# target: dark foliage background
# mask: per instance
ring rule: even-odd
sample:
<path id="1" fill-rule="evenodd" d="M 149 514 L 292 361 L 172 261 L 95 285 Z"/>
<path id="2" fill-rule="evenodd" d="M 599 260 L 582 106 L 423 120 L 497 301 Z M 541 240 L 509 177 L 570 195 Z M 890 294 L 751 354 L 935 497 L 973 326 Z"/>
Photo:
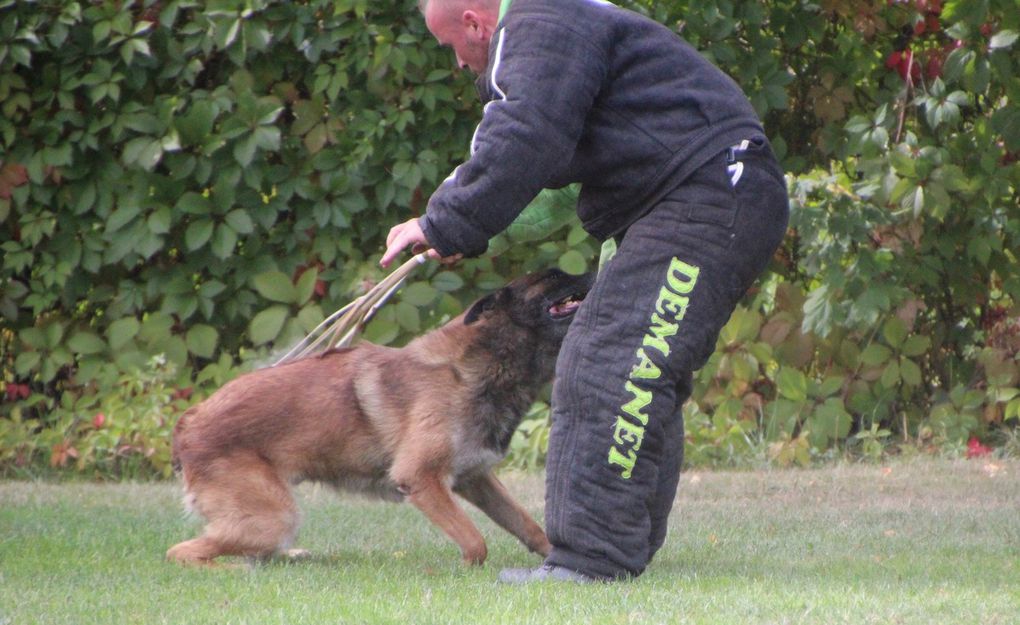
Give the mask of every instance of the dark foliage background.
<path id="1" fill-rule="evenodd" d="M 421 212 L 430 192 L 463 157 L 480 113 L 471 83 L 427 34 L 414 0 L 31 1 L 0 1 L 0 472 L 26 475 L 48 465 L 105 476 L 168 475 L 168 434 L 178 413 L 226 380 L 287 346 L 383 276 L 376 263 L 389 226 Z M 694 463 L 733 464 L 757 457 L 788 465 L 836 454 L 871 456 L 913 450 L 984 451 L 984 443 L 1016 451 L 1020 406 L 1020 83 L 1016 0 L 637 1 L 625 3 L 675 29 L 733 76 L 751 96 L 790 175 L 792 230 L 770 273 L 731 319 L 687 409 L 689 459 Z M 524 271 L 554 263 L 576 273 L 594 265 L 599 247 L 569 217 L 570 193 L 547 197 L 554 228 L 541 239 L 526 224 L 494 240 L 489 255 L 449 270 L 429 266 L 368 327 L 367 339 L 397 345 L 459 311 L 468 301 Z M 547 434 L 547 406 L 538 404 L 515 440 L 512 461 L 525 466 L 542 462 Z"/>

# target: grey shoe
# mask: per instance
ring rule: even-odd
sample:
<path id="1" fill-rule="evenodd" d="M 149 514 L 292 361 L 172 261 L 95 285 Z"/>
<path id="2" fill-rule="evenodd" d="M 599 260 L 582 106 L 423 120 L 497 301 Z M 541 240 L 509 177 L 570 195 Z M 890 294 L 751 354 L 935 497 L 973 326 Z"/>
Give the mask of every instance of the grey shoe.
<path id="1" fill-rule="evenodd" d="M 543 564 L 542 566 L 532 569 L 503 569 L 498 576 L 497 581 L 504 584 L 526 584 L 536 582 L 570 582 L 580 584 L 586 584 L 598 582 L 603 580 L 566 568 L 550 564 Z"/>

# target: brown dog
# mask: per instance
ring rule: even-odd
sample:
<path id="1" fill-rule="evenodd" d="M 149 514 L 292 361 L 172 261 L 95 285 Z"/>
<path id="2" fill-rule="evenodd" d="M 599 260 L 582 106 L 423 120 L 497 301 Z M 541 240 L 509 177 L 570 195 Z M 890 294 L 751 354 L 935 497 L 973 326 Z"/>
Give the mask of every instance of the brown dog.
<path id="1" fill-rule="evenodd" d="M 264 557 L 283 552 L 295 536 L 300 517 L 288 485 L 308 479 L 401 502 L 405 497 L 459 545 L 464 561 L 480 565 L 488 555 L 484 538 L 451 494 L 459 493 L 532 550 L 546 556 L 551 547 L 542 529 L 508 493 L 491 471 L 504 456 L 515 428 L 545 382 L 551 379 L 558 350 L 578 304 L 591 286 L 591 276 L 574 277 L 552 270 L 526 276 L 476 302 L 466 313 L 399 349 L 365 343 L 242 375 L 185 413 L 174 430 L 173 460 L 183 475 L 187 504 L 208 520 L 203 536 L 172 546 L 166 558 L 183 563 L 208 563 L 222 555 Z"/>

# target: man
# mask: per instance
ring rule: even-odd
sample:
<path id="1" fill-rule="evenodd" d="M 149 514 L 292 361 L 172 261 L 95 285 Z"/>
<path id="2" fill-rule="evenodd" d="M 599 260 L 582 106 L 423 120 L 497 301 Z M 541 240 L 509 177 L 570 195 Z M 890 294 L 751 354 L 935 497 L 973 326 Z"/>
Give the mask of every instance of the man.
<path id="1" fill-rule="evenodd" d="M 434 259 L 483 254 L 490 237 L 506 228 L 540 190 L 581 182 L 577 211 L 586 229 L 598 239 L 614 239 L 619 249 L 603 269 L 573 322 L 559 357 L 553 395 L 553 424 L 547 461 L 546 528 L 554 549 L 540 568 L 502 571 L 500 579 L 505 582 L 614 580 L 640 575 L 663 542 L 682 463 L 684 438 L 681 407 L 692 391 L 692 375 L 711 355 L 719 332 L 739 300 L 767 264 L 786 231 L 788 204 L 785 182 L 754 111 L 738 86 L 667 28 L 633 12 L 596 0 L 424 0 L 422 8 L 428 29 L 441 44 L 453 48 L 458 64 L 479 74 L 478 89 L 485 107 L 467 159 L 432 195 L 425 215 L 392 228 L 381 264 L 388 265 L 404 248 L 427 249 Z"/>

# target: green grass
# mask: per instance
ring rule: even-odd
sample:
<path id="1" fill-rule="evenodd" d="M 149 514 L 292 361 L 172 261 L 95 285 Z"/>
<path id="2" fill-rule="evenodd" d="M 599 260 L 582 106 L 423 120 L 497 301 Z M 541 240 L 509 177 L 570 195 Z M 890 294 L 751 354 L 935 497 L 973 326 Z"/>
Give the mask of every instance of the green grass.
<path id="1" fill-rule="evenodd" d="M 644 576 L 632 582 L 586 587 L 567 585 L 504 587 L 493 582 L 500 567 L 536 565 L 539 561 L 487 520 L 475 515 L 491 549 L 486 566 L 472 569 L 460 565 L 457 550 L 412 507 L 337 495 L 324 488 L 304 486 L 299 491 L 305 518 L 300 544 L 316 554 L 311 560 L 215 570 L 181 568 L 161 561 L 167 546 L 195 534 L 197 524 L 182 517 L 176 485 L 0 482 L 0 624 L 157 623 L 273 624 L 330 623 L 468 624 L 657 623 L 781 624 L 786 623 L 956 623 L 1020 624 L 1020 462 L 924 460 L 878 467 L 845 465 L 821 469 L 754 472 L 694 472 L 684 474 L 667 544 Z M 507 475 L 504 480 L 530 509 L 540 512 L 543 486 L 539 476 Z"/>

